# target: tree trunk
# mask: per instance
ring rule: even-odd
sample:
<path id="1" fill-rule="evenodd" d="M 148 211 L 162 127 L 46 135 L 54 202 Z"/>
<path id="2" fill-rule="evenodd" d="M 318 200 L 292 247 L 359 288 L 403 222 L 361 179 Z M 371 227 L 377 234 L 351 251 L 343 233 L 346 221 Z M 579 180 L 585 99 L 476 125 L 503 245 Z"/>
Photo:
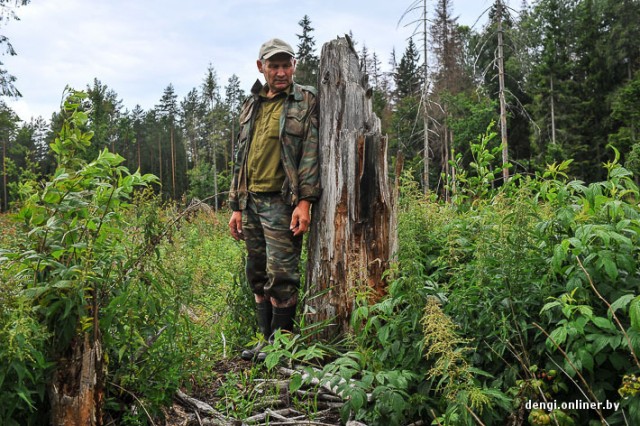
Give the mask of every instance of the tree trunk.
<path id="1" fill-rule="evenodd" d="M 89 334 L 85 333 L 83 341 L 76 341 L 69 357 L 59 361 L 53 376 L 49 390 L 51 406 L 51 426 L 93 426 L 102 424 L 101 411 L 104 394 L 102 386 L 103 356 L 99 340 L 90 341 Z"/>
<path id="2" fill-rule="evenodd" d="M 367 77 L 361 74 L 358 58 L 349 38 L 339 38 L 323 45 L 319 71 L 319 153 L 321 172 L 322 197 L 314 205 L 309 244 L 308 266 L 306 283 L 309 291 L 308 322 L 328 321 L 332 324 L 320 332 L 321 337 L 328 338 L 348 329 L 350 316 L 356 296 L 365 294 L 371 303 L 387 292 L 383 274 L 388 267 L 395 241 L 396 230 L 392 223 L 395 216 L 388 182 L 387 163 L 387 138 L 380 135 L 380 119 L 373 114 L 370 93 L 364 86 Z"/>
<path id="3" fill-rule="evenodd" d="M 163 178 L 163 166 L 162 153 L 161 138 L 162 137 L 158 136 L 158 143 L 159 163 L 159 180 L 161 185 L 165 184 L 164 183 Z"/>
<path id="4" fill-rule="evenodd" d="M 551 119 L 552 141 L 552 145 L 556 145 L 556 133 L 555 112 L 555 106 L 554 95 L 555 97 L 554 88 L 554 82 L 553 75 L 551 75 L 550 80 L 550 107 Z"/>
<path id="5" fill-rule="evenodd" d="M 424 144 L 423 149 L 423 191 L 426 196 L 428 194 L 430 185 L 429 177 L 430 171 L 429 159 L 430 145 L 428 128 L 430 119 L 429 114 L 429 96 L 428 91 L 429 87 L 428 82 L 428 48 L 427 44 L 428 38 L 427 0 L 423 0 L 423 10 L 422 14 L 423 26 L 423 55 L 424 59 L 423 72 L 423 126 L 424 130 L 423 139 Z"/>
<path id="6" fill-rule="evenodd" d="M 2 146 L 2 176 L 3 186 L 2 205 L 0 205 L 0 211 L 8 211 L 8 203 L 7 182 L 7 173 L 6 169 L 7 165 L 6 155 L 6 147 L 7 143 L 5 138 Z"/>
<path id="7" fill-rule="evenodd" d="M 502 146 L 503 178 L 505 184 L 509 178 L 509 171 L 507 166 L 508 162 L 508 150 L 507 125 L 505 91 L 504 63 L 503 44 L 503 7 L 502 0 L 497 0 L 498 12 L 498 58 L 499 80 L 500 119 L 501 137 Z"/>
<path id="8" fill-rule="evenodd" d="M 172 181 L 172 194 L 174 201 L 176 198 L 176 170 L 175 151 L 174 132 L 173 123 L 170 129 L 170 136 L 171 158 Z"/>

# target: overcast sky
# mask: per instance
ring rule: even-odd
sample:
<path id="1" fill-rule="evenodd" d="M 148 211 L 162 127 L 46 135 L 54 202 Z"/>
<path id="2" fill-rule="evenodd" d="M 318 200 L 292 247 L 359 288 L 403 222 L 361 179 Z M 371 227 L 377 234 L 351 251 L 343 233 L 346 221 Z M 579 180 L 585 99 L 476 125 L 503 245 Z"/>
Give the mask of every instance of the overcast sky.
<path id="1" fill-rule="evenodd" d="M 259 75 L 254 64 L 260 45 L 274 36 L 288 41 L 296 50 L 301 29 L 297 22 L 306 14 L 310 17 L 318 53 L 325 42 L 352 31 L 359 51 L 364 43 L 371 52 L 376 51 L 385 69 L 394 46 L 399 59 L 414 28 L 398 22 L 413 0 L 301 0 L 295 1 L 263 0 L 33 0 L 16 11 L 21 21 L 10 21 L 0 29 L 0 33 L 7 36 L 19 55 L 12 57 L 5 55 L 0 59 L 11 74 L 17 77 L 16 85 L 24 97 L 16 101 L 5 99 L 24 121 L 39 115 L 48 120 L 59 108 L 65 85 L 84 90 L 96 78 L 116 93 L 126 108 L 131 109 L 138 103 L 145 111 L 158 104 L 165 88 L 172 83 L 180 101 L 193 87 L 200 87 L 210 62 L 217 73 L 222 88 L 234 72 L 240 77 L 242 88 L 247 91 Z M 461 24 L 473 25 L 494 0 L 453 0 L 453 13 Z M 417 12 L 406 17 L 403 22 L 408 23 L 420 16 Z M 478 30 L 485 21 L 484 16 L 476 26 Z"/>

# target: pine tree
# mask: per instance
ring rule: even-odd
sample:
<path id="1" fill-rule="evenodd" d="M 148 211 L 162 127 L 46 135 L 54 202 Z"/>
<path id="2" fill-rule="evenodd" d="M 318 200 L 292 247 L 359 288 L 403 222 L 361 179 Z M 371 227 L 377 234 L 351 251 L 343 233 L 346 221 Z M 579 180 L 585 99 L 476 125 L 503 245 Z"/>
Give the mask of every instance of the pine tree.
<path id="1" fill-rule="evenodd" d="M 14 162 L 10 160 L 10 143 L 14 140 L 17 127 L 18 117 L 4 102 L 0 102 L 0 142 L 2 145 L 0 149 L 1 161 L 0 165 L 2 168 L 2 189 L 0 193 L 0 211 L 7 211 L 9 207 L 9 194 L 8 190 L 9 178 L 9 165 Z"/>
<path id="2" fill-rule="evenodd" d="M 482 83 L 482 91 L 493 100 L 499 100 L 501 93 L 504 97 L 504 111 L 500 118 L 506 118 L 506 126 L 500 126 L 508 130 L 507 140 L 508 144 L 508 159 L 511 164 L 522 165 L 526 166 L 530 162 L 531 152 L 531 130 L 529 113 L 522 107 L 530 102 L 529 94 L 524 91 L 525 77 L 528 64 L 523 59 L 522 52 L 526 50 L 519 27 L 515 23 L 510 9 L 506 7 L 504 0 L 494 2 L 489 11 L 489 21 L 479 34 L 471 36 L 470 49 L 475 55 L 476 59 L 475 63 L 476 79 Z M 502 34 L 502 55 L 499 55 L 499 34 Z M 500 87 L 500 73 L 503 78 L 503 88 Z M 499 65 L 501 61 L 503 65 L 501 70 Z M 503 154 L 503 162 L 507 158 Z M 495 114 L 501 114 L 499 109 Z"/>
<path id="3" fill-rule="evenodd" d="M 244 91 L 240 88 L 240 81 L 237 75 L 233 74 L 229 79 L 226 87 L 225 88 L 225 98 L 224 102 L 227 115 L 227 122 L 230 123 L 230 136 L 229 134 L 230 143 L 228 151 L 230 158 L 235 151 L 236 132 L 239 131 L 239 125 L 238 121 L 242 104 L 245 97 Z M 230 172 L 231 161 L 225 161 L 226 172 Z"/>
<path id="4" fill-rule="evenodd" d="M 527 90 L 531 96 L 529 110 L 535 120 L 537 129 L 533 138 L 536 148 L 545 162 L 561 161 L 578 141 L 575 134 L 571 129 L 574 121 L 578 119 L 573 106 L 579 101 L 574 92 L 575 84 L 573 74 L 572 48 L 575 28 L 575 22 L 570 5 L 561 0 L 543 0 L 538 2 L 530 14 L 525 14 L 520 27 L 530 40 L 535 40 L 535 44 L 530 48 L 532 55 L 524 60 L 532 65 L 527 80 Z"/>
<path id="5" fill-rule="evenodd" d="M 196 88 L 194 88 L 187 94 L 181 103 L 181 109 L 180 107 L 182 125 L 185 136 L 188 149 L 188 158 L 193 167 L 197 167 L 199 160 L 199 153 L 203 131 L 205 111 L 205 106 Z"/>
<path id="6" fill-rule="evenodd" d="M 218 209 L 218 168 L 217 164 L 218 148 L 218 139 L 217 130 L 218 124 L 217 109 L 220 103 L 220 99 L 219 86 L 216 71 L 210 63 L 202 87 L 202 94 L 206 104 L 206 114 L 208 125 L 207 137 L 209 142 L 210 150 L 209 161 L 212 166 L 213 179 L 214 183 L 214 209 Z"/>
<path id="7" fill-rule="evenodd" d="M 604 9 L 604 26 L 609 29 L 603 33 L 604 39 L 603 45 L 607 46 L 606 53 L 608 56 L 608 62 L 614 65 L 611 70 L 615 74 L 617 79 L 628 81 L 633 80 L 635 71 L 640 69 L 640 34 L 640 3 L 636 0 L 607 0 Z"/>
<path id="8" fill-rule="evenodd" d="M 420 55 L 412 38 L 410 38 L 407 46 L 398 66 L 394 77 L 396 88 L 395 95 L 398 100 L 405 98 L 409 96 L 414 96 L 420 93 L 422 80 L 421 77 L 421 68 L 419 63 Z"/>
<path id="9" fill-rule="evenodd" d="M 422 147 L 422 140 L 423 122 L 421 118 L 420 102 L 422 86 L 420 57 L 412 38 L 410 38 L 404 53 L 394 73 L 395 89 L 393 99 L 393 115 L 391 119 L 390 128 L 391 133 L 390 148 L 401 151 L 409 161 L 408 167 L 419 170 L 418 166 L 421 161 L 419 154 Z M 396 60 L 392 56 L 392 61 Z"/>
<path id="10" fill-rule="evenodd" d="M 14 84 L 16 81 L 16 77 L 12 75 L 4 68 L 4 64 L 0 61 L 0 96 L 15 97 L 21 97 L 21 94 Z M 10 19 L 18 20 L 19 19 L 12 7 L 17 8 L 28 4 L 31 0 L 0 0 L 0 8 L 2 8 L 2 14 L 0 17 L 0 21 Z M 8 37 L 0 35 L 0 48 L 5 44 L 5 52 L 12 56 L 17 54 L 11 43 L 9 41 Z M 13 6 L 9 5 L 13 2 Z"/>
<path id="11" fill-rule="evenodd" d="M 315 52 L 315 41 L 311 33 L 315 30 L 311 26 L 311 20 L 306 14 L 298 23 L 302 29 L 302 34 L 296 34 L 299 40 L 298 49 L 296 56 L 297 60 L 297 66 L 295 74 L 295 78 L 296 82 L 306 85 L 317 86 L 317 76 L 319 63 L 319 59 Z"/>
<path id="12" fill-rule="evenodd" d="M 177 186 L 178 180 L 178 173 L 177 169 L 178 161 L 178 154 L 177 150 L 179 145 L 177 142 L 176 127 L 176 120 L 178 112 L 177 95 L 172 84 L 169 84 L 165 89 L 159 105 L 157 108 L 161 115 L 162 120 L 168 129 L 170 145 L 170 162 L 169 166 L 171 171 L 171 181 L 169 182 L 171 187 L 171 194 L 174 200 L 179 194 Z"/>
<path id="13" fill-rule="evenodd" d="M 452 4 L 451 0 L 438 0 L 435 11 L 435 17 L 431 26 L 431 33 L 432 47 L 437 65 L 436 71 L 434 73 L 434 86 L 449 93 L 461 92 L 469 87 L 468 77 L 465 73 L 461 65 L 462 53 L 462 40 L 459 28 L 458 29 L 457 18 L 452 18 Z"/>
<path id="14" fill-rule="evenodd" d="M 132 128 L 134 137 L 135 149 L 136 153 L 135 158 L 136 169 L 140 170 L 142 174 L 144 170 L 150 172 L 151 168 L 145 165 L 145 169 L 143 169 L 142 159 L 143 149 L 147 153 L 147 146 L 149 142 L 146 136 L 146 132 L 144 128 L 145 113 L 141 106 L 137 104 L 132 111 L 130 115 L 131 116 Z M 145 158 L 149 159 L 150 155 L 145 155 Z"/>
<path id="15" fill-rule="evenodd" d="M 87 91 L 89 103 L 86 107 L 89 114 L 89 124 L 94 133 L 91 145 L 86 153 L 84 159 L 89 161 L 97 156 L 98 152 L 107 147 L 112 152 L 116 152 L 116 138 L 118 121 L 121 115 L 122 105 L 122 101 L 118 99 L 117 94 L 105 84 L 96 78 L 93 82 L 93 86 L 87 86 Z"/>

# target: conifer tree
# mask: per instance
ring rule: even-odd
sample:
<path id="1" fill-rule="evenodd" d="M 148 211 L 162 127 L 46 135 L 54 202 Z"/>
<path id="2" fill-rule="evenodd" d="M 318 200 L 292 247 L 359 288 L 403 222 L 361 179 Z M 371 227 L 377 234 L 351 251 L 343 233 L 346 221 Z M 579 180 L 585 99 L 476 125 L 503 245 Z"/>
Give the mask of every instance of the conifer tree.
<path id="1" fill-rule="evenodd" d="M 296 82 L 306 85 L 317 86 L 317 75 L 319 63 L 319 59 L 315 52 L 315 41 L 312 35 L 314 28 L 311 27 L 311 22 L 308 15 L 305 15 L 298 23 L 302 30 L 302 34 L 296 34 L 299 40 L 296 56 L 297 60 L 297 67 L 295 75 Z"/>
<path id="2" fill-rule="evenodd" d="M 227 120 L 230 125 L 230 143 L 228 151 L 231 156 L 235 150 L 236 133 L 239 129 L 239 125 L 238 121 L 242 104 L 245 97 L 244 91 L 240 88 L 240 81 L 237 75 L 233 74 L 229 79 L 226 87 L 225 88 L 225 101 L 224 99 L 225 110 L 227 114 Z M 225 165 L 226 171 L 230 172 L 231 161 L 226 160 Z"/>
<path id="3" fill-rule="evenodd" d="M 14 84 L 16 81 L 16 77 L 12 75 L 4 68 L 4 64 L 0 61 L 0 96 L 17 97 L 23 96 Z M 2 8 L 2 12 L 0 16 L 0 24 L 3 20 L 12 19 L 17 20 L 19 19 L 13 8 L 15 8 L 26 5 L 31 1 L 29 0 L 0 0 L 0 8 Z M 13 57 L 17 54 L 7 36 L 0 35 L 0 49 L 4 45 L 4 51 Z M 13 6 L 9 5 L 13 2 Z"/>
<path id="4" fill-rule="evenodd" d="M 138 103 L 131 112 L 131 123 L 134 137 L 135 149 L 136 153 L 135 158 L 135 169 L 142 171 L 143 169 L 142 159 L 143 155 L 143 144 L 146 154 L 148 141 L 146 137 L 146 133 L 144 127 L 145 112 Z M 147 168 L 147 170 L 151 170 L 151 168 Z M 133 166 L 128 168 L 133 169 Z M 147 154 L 145 158 L 149 157 Z"/>
<path id="5" fill-rule="evenodd" d="M 418 165 L 421 160 L 419 154 L 422 147 L 421 136 L 423 129 L 423 124 L 420 114 L 420 101 L 422 86 L 420 56 L 411 37 L 393 75 L 395 86 L 393 108 L 394 113 L 390 125 L 391 137 L 390 148 L 400 151 L 409 161 L 409 167 L 419 171 Z"/>
<path id="6" fill-rule="evenodd" d="M 394 77 L 396 88 L 395 95 L 398 100 L 402 99 L 408 96 L 412 96 L 418 94 L 421 89 L 421 77 L 419 59 L 420 61 L 420 55 L 412 38 L 410 38 L 407 46 L 398 66 Z"/>
<path id="7" fill-rule="evenodd" d="M 95 78 L 92 86 L 87 86 L 88 102 L 85 108 L 88 109 L 90 125 L 94 133 L 91 145 L 83 158 L 88 161 L 96 157 L 99 152 L 107 146 L 111 152 L 116 152 L 116 139 L 118 121 L 122 113 L 122 101 L 118 99 L 117 94 L 105 84 Z"/>
<path id="8" fill-rule="evenodd" d="M 158 108 L 164 123 L 168 128 L 170 147 L 170 159 L 171 181 L 169 182 L 171 187 L 171 194 L 174 200 L 178 195 L 182 195 L 178 191 L 177 186 L 178 178 L 177 173 L 178 155 L 177 148 L 178 146 L 176 134 L 176 121 L 178 112 L 177 95 L 172 84 L 169 84 L 165 89 Z"/>
<path id="9" fill-rule="evenodd" d="M 9 207 L 8 193 L 9 174 L 8 167 L 11 162 L 9 158 L 10 152 L 10 141 L 14 139 L 17 126 L 18 118 L 14 112 L 3 102 L 0 102 L 0 142 L 2 145 L 0 150 L 1 160 L 0 165 L 2 169 L 2 190 L 0 193 L 0 211 L 7 211 Z"/>
<path id="10" fill-rule="evenodd" d="M 217 146 L 218 139 L 216 132 L 217 123 L 216 110 L 220 101 L 219 85 L 216 71 L 210 63 L 202 87 L 203 97 L 206 103 L 206 113 L 208 125 L 208 130 L 207 135 L 210 148 L 210 153 L 209 158 L 212 168 L 214 187 L 214 209 L 218 208 L 218 169 L 217 165 L 218 145 Z"/>
<path id="11" fill-rule="evenodd" d="M 527 80 L 527 90 L 531 95 L 529 110 L 535 120 L 536 130 L 533 135 L 533 141 L 536 149 L 542 158 L 549 163 L 562 160 L 570 151 L 570 147 L 577 143 L 576 136 L 571 130 L 572 122 L 578 118 L 575 114 L 573 106 L 578 100 L 572 89 L 575 85 L 573 81 L 572 41 L 575 21 L 570 5 L 561 0 L 540 0 L 530 13 L 526 13 L 522 21 L 521 29 L 529 40 L 535 40 L 534 46 L 530 50 L 532 55 L 524 60 L 532 64 Z"/>
<path id="12" fill-rule="evenodd" d="M 189 161 L 193 167 L 197 167 L 199 163 L 199 148 L 203 131 L 202 127 L 204 122 L 204 118 L 205 112 L 204 105 L 196 88 L 194 88 L 187 94 L 181 103 L 180 109 L 182 126 L 188 149 Z"/>

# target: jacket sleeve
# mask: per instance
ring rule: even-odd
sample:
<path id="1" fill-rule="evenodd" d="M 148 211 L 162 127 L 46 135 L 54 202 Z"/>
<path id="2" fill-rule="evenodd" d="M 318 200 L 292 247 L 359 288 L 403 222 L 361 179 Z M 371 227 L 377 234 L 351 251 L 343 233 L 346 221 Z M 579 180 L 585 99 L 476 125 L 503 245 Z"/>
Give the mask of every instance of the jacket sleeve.
<path id="1" fill-rule="evenodd" d="M 319 198 L 321 192 L 320 183 L 318 119 L 318 108 L 315 94 L 308 92 L 309 100 L 309 113 L 305 125 L 304 137 L 302 141 L 302 155 L 298 167 L 299 189 L 299 199 L 314 202 Z"/>
<path id="2" fill-rule="evenodd" d="M 234 211 L 241 210 L 240 206 L 239 193 L 241 182 L 241 168 L 244 167 L 244 160 L 248 142 L 248 137 L 249 126 L 248 122 L 251 114 L 253 101 L 249 97 L 245 102 L 242 109 L 239 120 L 240 124 L 240 128 L 237 135 L 236 140 L 235 152 L 233 154 L 233 161 L 231 181 L 229 192 L 229 207 Z"/>

